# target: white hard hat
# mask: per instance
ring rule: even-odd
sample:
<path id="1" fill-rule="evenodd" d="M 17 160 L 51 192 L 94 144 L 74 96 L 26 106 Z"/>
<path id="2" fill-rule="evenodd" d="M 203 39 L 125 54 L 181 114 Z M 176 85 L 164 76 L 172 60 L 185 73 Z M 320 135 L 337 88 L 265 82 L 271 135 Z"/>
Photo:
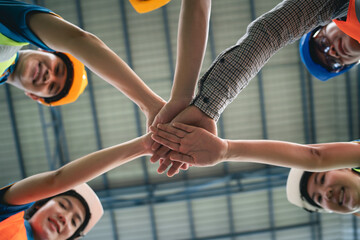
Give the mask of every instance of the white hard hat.
<path id="1" fill-rule="evenodd" d="M 290 171 L 288 176 L 286 189 L 288 201 L 293 204 L 306 210 L 314 212 L 325 213 L 331 213 L 331 211 L 323 209 L 314 202 L 310 198 L 307 193 L 307 187 L 308 177 L 313 173 L 311 172 L 307 172 L 303 170 L 292 168 Z"/>
<path id="2" fill-rule="evenodd" d="M 87 205 L 88 209 L 90 213 L 90 218 L 81 235 L 84 235 L 89 232 L 100 219 L 102 216 L 104 212 L 102 205 L 98 197 L 94 191 L 85 183 L 83 183 L 71 189 L 81 196 L 85 201 Z"/>

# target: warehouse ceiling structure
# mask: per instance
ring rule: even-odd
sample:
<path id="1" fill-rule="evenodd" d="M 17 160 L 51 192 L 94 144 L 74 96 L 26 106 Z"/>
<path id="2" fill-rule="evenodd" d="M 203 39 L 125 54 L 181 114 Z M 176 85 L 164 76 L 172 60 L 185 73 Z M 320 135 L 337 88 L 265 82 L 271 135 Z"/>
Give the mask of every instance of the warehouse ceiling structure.
<path id="1" fill-rule="evenodd" d="M 258 164 L 242 163 L 227 163 L 207 168 L 191 168 L 171 178 L 157 173 L 157 164 L 150 164 L 148 156 L 134 160 L 93 180 L 89 184 L 96 190 L 105 208 L 105 213 L 99 224 L 83 239 L 155 239 L 217 239 L 228 240 L 257 239 L 268 240 L 303 239 L 320 240 L 359 239 L 358 222 L 357 217 L 331 214 L 312 214 L 293 206 L 287 202 L 285 188 L 286 180 L 289 169 Z M 0 86 L 0 164 L 1 168 L 0 181 L 2 186 L 34 174 L 55 169 L 86 154 L 127 141 L 146 133 L 145 116 L 128 98 L 88 70 L 89 85 L 77 102 L 66 106 L 49 108 L 30 100 L 20 91 L 7 85 Z M 231 139 L 272 139 L 303 143 L 315 143 L 339 141 L 348 141 L 359 138 L 359 93 L 360 81 L 358 68 L 327 82 L 321 82 L 311 77 L 301 63 L 298 51 L 298 42 L 279 51 L 226 110 L 218 122 L 219 137 Z M 166 100 L 169 98 L 175 68 L 177 27 L 181 1 L 174 0 L 161 9 L 145 14 L 137 14 L 127 0 L 28 0 L 27 2 L 42 5 L 54 11 L 67 20 L 98 36 L 136 72 L 150 88 Z M 213 0 L 212 5 L 211 23 L 206 54 L 201 72 L 201 76 L 220 52 L 234 44 L 246 31 L 246 27 L 251 21 L 276 5 L 280 0 Z"/>

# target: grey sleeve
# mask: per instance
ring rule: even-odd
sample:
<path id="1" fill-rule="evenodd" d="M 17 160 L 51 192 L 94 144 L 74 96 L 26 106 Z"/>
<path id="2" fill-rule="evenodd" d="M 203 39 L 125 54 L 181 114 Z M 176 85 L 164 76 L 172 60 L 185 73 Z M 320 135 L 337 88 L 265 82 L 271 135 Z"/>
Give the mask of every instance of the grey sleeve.
<path id="1" fill-rule="evenodd" d="M 224 110 L 248 84 L 250 80 L 254 77 L 274 54 L 283 47 L 296 41 L 303 35 L 320 25 L 326 25 L 333 19 L 346 15 L 348 0 L 285 0 L 279 4 L 273 9 L 258 18 L 248 26 L 246 34 L 233 46 L 220 53 L 208 70 L 200 79 L 198 85 L 198 91 L 192 103 L 210 117 L 217 121 Z"/>

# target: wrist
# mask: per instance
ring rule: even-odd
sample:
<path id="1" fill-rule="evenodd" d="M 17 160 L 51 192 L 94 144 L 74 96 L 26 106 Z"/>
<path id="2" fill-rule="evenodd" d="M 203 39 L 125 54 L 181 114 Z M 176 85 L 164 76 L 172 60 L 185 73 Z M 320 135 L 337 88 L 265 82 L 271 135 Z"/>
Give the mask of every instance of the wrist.
<path id="1" fill-rule="evenodd" d="M 166 103 L 162 98 L 158 97 L 156 99 L 152 98 L 143 105 L 139 105 L 139 107 L 141 110 L 146 116 L 148 118 L 157 114 L 160 110 Z"/>
<path id="2" fill-rule="evenodd" d="M 169 98 L 169 102 L 175 102 L 180 103 L 186 106 L 188 106 L 192 100 L 193 99 L 193 95 L 171 95 L 170 100 Z"/>
<path id="3" fill-rule="evenodd" d="M 220 161 L 218 162 L 226 162 L 230 160 L 230 156 L 229 152 L 230 146 L 231 145 L 230 141 L 225 139 L 221 139 L 222 144 L 221 146 Z"/>

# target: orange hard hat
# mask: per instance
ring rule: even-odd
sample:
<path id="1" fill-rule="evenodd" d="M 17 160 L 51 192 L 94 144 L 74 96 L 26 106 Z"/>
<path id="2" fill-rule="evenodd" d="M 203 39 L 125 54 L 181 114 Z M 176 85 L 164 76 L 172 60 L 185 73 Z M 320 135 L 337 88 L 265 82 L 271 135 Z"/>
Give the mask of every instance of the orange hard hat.
<path id="1" fill-rule="evenodd" d="M 85 67 L 82 63 L 70 54 L 66 53 L 54 52 L 55 55 L 61 58 L 64 62 L 67 68 L 67 78 L 64 86 L 60 93 L 53 97 L 44 98 L 40 98 L 39 101 L 41 104 L 49 106 L 57 106 L 66 104 L 71 103 L 77 100 L 77 99 L 82 93 L 86 87 L 88 82 Z"/>
<path id="2" fill-rule="evenodd" d="M 129 0 L 135 10 L 139 13 L 146 13 L 152 11 L 161 7 L 167 4 L 170 0 Z"/>

